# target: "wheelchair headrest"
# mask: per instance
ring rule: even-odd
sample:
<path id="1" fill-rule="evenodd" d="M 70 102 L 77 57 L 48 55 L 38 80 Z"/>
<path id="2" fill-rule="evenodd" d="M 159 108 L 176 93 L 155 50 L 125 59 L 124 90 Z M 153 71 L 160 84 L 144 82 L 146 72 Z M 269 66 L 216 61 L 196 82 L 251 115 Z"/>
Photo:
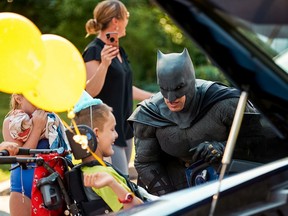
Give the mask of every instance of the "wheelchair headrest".
<path id="1" fill-rule="evenodd" d="M 74 126 L 70 128 L 75 132 L 73 133 L 67 129 L 66 132 L 67 137 L 73 153 L 75 159 L 83 159 L 91 155 L 87 149 L 83 149 L 81 145 L 74 140 L 73 137 L 76 134 Z M 93 130 L 89 127 L 85 125 L 77 125 L 77 127 L 81 135 L 87 135 L 88 145 L 92 152 L 95 152 L 97 147 L 97 141 L 96 136 Z"/>

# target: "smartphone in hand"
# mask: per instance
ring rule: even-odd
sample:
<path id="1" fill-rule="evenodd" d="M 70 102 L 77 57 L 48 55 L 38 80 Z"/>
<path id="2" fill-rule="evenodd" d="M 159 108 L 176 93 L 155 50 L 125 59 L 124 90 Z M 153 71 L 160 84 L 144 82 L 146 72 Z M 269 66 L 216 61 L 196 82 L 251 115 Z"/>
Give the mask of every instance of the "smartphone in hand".
<path id="1" fill-rule="evenodd" d="M 119 47 L 119 43 L 118 34 L 117 32 L 110 32 L 106 33 L 106 40 L 107 38 L 106 43 L 107 45 L 111 45 L 117 47 Z"/>

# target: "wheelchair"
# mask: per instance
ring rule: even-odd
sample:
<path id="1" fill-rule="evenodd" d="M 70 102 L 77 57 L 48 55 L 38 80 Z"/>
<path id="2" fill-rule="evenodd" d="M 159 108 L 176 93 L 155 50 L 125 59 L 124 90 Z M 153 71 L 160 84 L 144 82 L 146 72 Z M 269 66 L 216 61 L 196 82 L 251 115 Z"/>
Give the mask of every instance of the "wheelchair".
<path id="1" fill-rule="evenodd" d="M 29 155 L 29 157 L 25 157 L 9 156 L 7 151 L 0 152 L 0 164 L 11 164 L 16 163 L 24 169 L 28 164 L 35 163 L 35 170 L 32 191 L 31 204 L 36 196 L 42 206 L 37 211 L 37 215 L 46 216 L 70 215 L 71 216 L 87 216 L 107 214 L 112 211 L 102 198 L 89 197 L 88 191 L 93 189 L 83 185 L 83 175 L 81 169 L 84 166 L 94 166 L 99 164 L 97 160 L 87 163 L 75 164 L 66 156 L 72 152 L 65 152 L 63 148 L 55 149 L 31 149 L 19 148 L 18 155 Z M 66 134 L 75 159 L 81 159 L 85 157 L 90 153 L 86 150 L 82 149 L 80 145 L 74 141 L 73 136 L 75 135 L 75 131 L 66 130 Z M 84 125 L 78 125 L 78 129 L 80 133 L 86 135 L 88 140 L 88 144 L 91 150 L 96 150 L 97 144 L 96 138 L 92 129 Z M 132 192 L 143 200 L 137 188 L 137 185 L 129 181 L 127 176 L 124 175 L 119 171 L 113 167 L 117 172 L 125 178 Z M 42 175 L 35 180 L 35 174 L 38 170 Z M 113 166 L 110 164 L 105 162 L 107 166 Z M 73 126 L 71 129 L 74 130 Z"/>

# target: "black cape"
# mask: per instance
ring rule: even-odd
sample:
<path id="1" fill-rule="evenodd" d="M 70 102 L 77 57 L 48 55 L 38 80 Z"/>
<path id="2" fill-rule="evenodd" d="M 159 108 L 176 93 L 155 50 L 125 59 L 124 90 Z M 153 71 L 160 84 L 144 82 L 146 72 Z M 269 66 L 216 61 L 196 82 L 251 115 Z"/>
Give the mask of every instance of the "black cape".
<path id="1" fill-rule="evenodd" d="M 144 124 L 155 127 L 162 127 L 174 125 L 178 125 L 182 128 L 186 128 L 189 127 L 203 117 L 208 110 L 216 103 L 222 100 L 230 98 L 240 98 L 240 91 L 237 89 L 228 87 L 222 84 L 214 82 L 196 79 L 196 85 L 195 83 L 196 93 L 190 107 L 186 110 L 178 112 L 178 115 L 186 115 L 188 124 L 181 126 L 177 120 L 177 118 L 175 122 L 175 116 L 173 117 L 174 112 L 171 112 L 165 103 L 162 95 L 160 92 L 156 94 L 151 98 L 147 100 L 145 100 L 138 104 L 138 106 L 133 113 L 129 118 L 128 121 L 132 122 L 136 122 Z"/>

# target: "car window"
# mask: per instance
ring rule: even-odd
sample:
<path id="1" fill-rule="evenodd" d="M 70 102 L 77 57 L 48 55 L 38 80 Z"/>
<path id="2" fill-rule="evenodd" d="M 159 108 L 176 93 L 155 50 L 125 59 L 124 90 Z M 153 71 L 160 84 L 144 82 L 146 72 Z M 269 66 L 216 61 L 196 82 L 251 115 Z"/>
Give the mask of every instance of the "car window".
<path id="1" fill-rule="evenodd" d="M 217 13 L 221 15 L 224 19 L 236 27 L 237 30 L 253 44 L 259 49 L 264 52 L 284 71 L 288 74 L 288 26 L 286 25 L 265 24 L 253 23 L 230 14 L 224 13 L 218 9 Z"/>

